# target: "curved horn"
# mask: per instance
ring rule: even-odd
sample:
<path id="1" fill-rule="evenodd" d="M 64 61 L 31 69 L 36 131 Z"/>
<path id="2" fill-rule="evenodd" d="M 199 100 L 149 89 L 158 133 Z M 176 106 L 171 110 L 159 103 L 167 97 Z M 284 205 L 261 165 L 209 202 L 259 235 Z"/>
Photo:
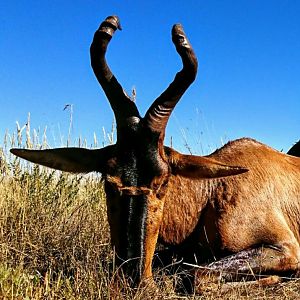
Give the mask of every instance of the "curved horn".
<path id="1" fill-rule="evenodd" d="M 166 90 L 156 99 L 148 110 L 145 116 L 145 120 L 146 126 L 155 131 L 162 133 L 164 133 L 168 120 L 175 106 L 187 89 L 195 79 L 197 72 L 198 63 L 194 52 L 183 30 L 183 27 L 179 24 L 175 24 L 172 29 L 172 40 L 178 53 L 181 57 L 183 65 L 182 70 L 176 74 L 175 78 Z"/>
<path id="2" fill-rule="evenodd" d="M 116 117 L 117 125 L 119 125 L 129 117 L 135 116 L 140 117 L 136 106 L 127 95 L 111 71 L 107 64 L 105 56 L 108 45 L 113 35 L 117 29 L 121 29 L 119 18 L 116 16 L 109 16 L 100 25 L 99 29 L 95 33 L 90 49 L 91 65 L 98 81 L 102 87 L 108 99 Z"/>

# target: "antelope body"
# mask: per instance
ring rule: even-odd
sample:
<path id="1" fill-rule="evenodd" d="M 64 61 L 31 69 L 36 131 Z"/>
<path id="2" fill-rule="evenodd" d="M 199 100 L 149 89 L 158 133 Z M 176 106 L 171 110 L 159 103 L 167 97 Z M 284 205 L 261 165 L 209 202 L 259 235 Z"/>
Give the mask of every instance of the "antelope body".
<path id="1" fill-rule="evenodd" d="M 152 276 L 152 261 L 156 245 L 158 240 L 165 245 L 171 245 L 186 258 L 196 256 L 201 260 L 218 259 L 209 265 L 210 269 L 216 270 L 243 272 L 250 269 L 254 272 L 267 272 L 298 271 L 300 259 L 300 159 L 277 151 L 252 139 L 245 138 L 230 142 L 210 155 L 204 157 L 180 154 L 171 148 L 163 146 L 166 125 L 174 107 L 196 76 L 197 68 L 197 59 L 181 25 L 174 25 L 172 32 L 172 40 L 182 60 L 183 67 L 168 88 L 156 99 L 142 119 L 135 104 L 125 93 L 108 66 L 105 57 L 107 47 L 116 29 L 120 28 L 119 20 L 115 15 L 103 21 L 95 34 L 91 49 L 91 66 L 113 109 L 117 124 L 117 144 L 96 150 L 90 150 L 78 148 L 61 148 L 49 150 L 34 150 L 12 149 L 12 153 L 33 162 L 60 170 L 72 172 L 84 172 L 97 171 L 102 173 L 107 197 L 108 216 L 112 244 L 115 248 L 119 261 L 125 273 L 138 282 Z"/>

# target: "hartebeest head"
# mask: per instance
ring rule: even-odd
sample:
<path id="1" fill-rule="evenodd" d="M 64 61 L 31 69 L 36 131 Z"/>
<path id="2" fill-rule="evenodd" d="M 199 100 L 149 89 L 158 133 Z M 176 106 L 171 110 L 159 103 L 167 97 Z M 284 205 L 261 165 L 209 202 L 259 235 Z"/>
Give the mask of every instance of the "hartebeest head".
<path id="1" fill-rule="evenodd" d="M 111 233 L 111 241 L 116 250 L 119 262 L 127 274 L 138 280 L 152 276 L 151 265 L 164 209 L 165 194 L 169 186 L 169 179 L 171 175 L 195 178 L 213 178 L 238 174 L 248 171 L 244 168 L 226 165 L 209 158 L 184 155 L 164 146 L 164 139 L 166 126 L 173 109 L 181 97 L 196 77 L 197 69 L 197 59 L 181 25 L 174 25 L 172 29 L 172 40 L 182 60 L 183 67 L 169 86 L 152 104 L 144 117 L 141 117 L 135 104 L 126 94 L 108 66 L 105 57 L 107 47 L 113 35 L 117 29 L 121 29 L 118 17 L 112 15 L 104 21 L 96 32 L 90 50 L 92 68 L 110 103 L 115 115 L 117 126 L 117 141 L 115 145 L 108 146 L 98 150 L 90 150 L 78 148 L 65 148 L 37 151 L 31 150 L 11 149 L 12 153 L 33 162 L 56 169 L 77 173 L 95 171 L 102 172 L 107 198 L 108 216 Z"/>

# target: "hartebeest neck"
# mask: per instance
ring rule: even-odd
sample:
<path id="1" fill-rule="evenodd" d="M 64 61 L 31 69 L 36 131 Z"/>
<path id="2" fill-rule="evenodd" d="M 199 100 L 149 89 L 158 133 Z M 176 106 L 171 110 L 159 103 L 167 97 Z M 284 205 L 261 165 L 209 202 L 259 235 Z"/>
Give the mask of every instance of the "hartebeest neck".
<path id="1" fill-rule="evenodd" d="M 208 200 L 213 198 L 215 192 L 215 188 L 222 182 L 222 179 L 201 180 L 193 180 L 180 176 L 171 176 L 169 180 L 169 187 L 164 206 L 164 217 L 163 217 L 159 236 L 162 242 L 173 245 L 177 245 L 185 241 L 194 231 L 198 223 L 200 214 L 206 207 L 208 203 Z"/>

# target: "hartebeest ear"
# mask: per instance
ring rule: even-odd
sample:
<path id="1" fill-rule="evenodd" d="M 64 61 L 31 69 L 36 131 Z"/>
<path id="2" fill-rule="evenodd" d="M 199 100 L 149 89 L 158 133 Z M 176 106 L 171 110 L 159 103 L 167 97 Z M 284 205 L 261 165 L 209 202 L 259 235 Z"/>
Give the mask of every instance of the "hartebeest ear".
<path id="1" fill-rule="evenodd" d="M 197 156 L 191 155 L 187 155 L 181 154 L 174 150 L 170 148 L 165 147 L 165 151 L 168 157 L 169 162 L 171 166 L 172 172 L 175 175 L 179 175 L 190 178 L 212 178 L 223 177 L 241 174 L 246 172 L 249 170 L 243 167 L 226 165 L 208 157 Z"/>
<path id="2" fill-rule="evenodd" d="M 94 171 L 102 172 L 104 168 L 105 164 L 112 156 L 114 152 L 114 145 L 108 146 L 101 149 L 91 150 L 86 149 L 82 148 L 60 148 L 45 150 L 37 150 L 15 149 L 10 150 L 13 154 L 29 161 L 35 163 L 55 169 L 63 171 L 71 172 L 76 173 L 86 173 Z"/>

